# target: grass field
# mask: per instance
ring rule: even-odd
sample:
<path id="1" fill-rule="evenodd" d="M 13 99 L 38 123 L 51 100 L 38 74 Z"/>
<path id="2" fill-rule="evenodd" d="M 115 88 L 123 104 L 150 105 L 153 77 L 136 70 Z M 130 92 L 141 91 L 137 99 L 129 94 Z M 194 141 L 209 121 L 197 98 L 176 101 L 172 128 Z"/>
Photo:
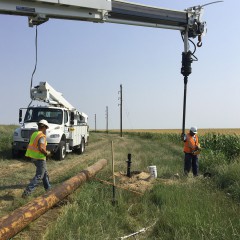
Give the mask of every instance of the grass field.
<path id="1" fill-rule="evenodd" d="M 235 134 L 240 135 L 240 128 L 236 128 L 220 129 L 215 129 L 211 128 L 213 129 L 198 129 L 198 135 L 204 135 L 209 133 L 224 134 Z M 182 132 L 182 130 L 180 129 L 124 129 L 123 132 L 143 132 L 152 133 L 156 133 L 165 134 L 163 133 L 170 134 L 168 133 L 173 134 L 171 133 L 181 134 Z M 110 132 L 119 132 L 119 130 L 110 130 Z M 190 131 L 188 130 L 190 129 L 186 129 L 186 132 Z"/>
<path id="2" fill-rule="evenodd" d="M 132 171 L 148 173 L 148 166 L 157 165 L 158 179 L 150 181 L 150 185 L 142 195 L 117 187 L 116 196 L 117 204 L 112 206 L 112 186 L 93 179 L 86 183 L 68 198 L 62 205 L 52 209 L 13 238 L 19 240 L 26 239 L 43 239 L 47 240 L 76 239 L 118 239 L 145 228 L 145 232 L 137 235 L 135 239 L 161 239 L 165 240 L 174 239 L 178 240 L 207 239 L 240 239 L 240 221 L 239 217 L 240 211 L 240 179 L 239 175 L 240 167 L 238 154 L 231 158 L 218 149 L 205 149 L 201 155 L 200 164 L 200 173 L 203 174 L 206 170 L 212 172 L 213 178 L 205 178 L 201 175 L 198 179 L 191 176 L 187 178 L 183 175 L 183 159 L 182 144 L 178 142 L 178 133 L 169 133 L 125 134 L 122 138 L 117 134 L 96 133 L 92 132 L 90 136 L 90 142 L 84 155 L 69 154 L 66 160 L 61 162 L 48 160 L 48 168 L 52 185 L 56 186 L 103 157 L 109 161 L 108 166 L 97 174 L 97 178 L 110 182 L 112 181 L 111 162 L 112 157 L 111 144 L 113 140 L 115 163 L 115 172 L 126 174 L 127 167 L 126 162 L 128 153 L 132 153 Z M 14 128 L 10 126 L 4 126 L 0 131 L 0 172 L 1 176 L 0 183 L 0 215 L 3 216 L 37 196 L 43 193 L 43 189 L 40 185 L 30 199 L 24 200 L 20 198 L 22 191 L 34 173 L 34 168 L 31 163 L 24 159 L 15 160 L 11 158 L 11 134 Z M 215 138 L 215 147 L 229 138 L 224 133 L 224 138 Z M 175 177 L 178 172 L 179 177 Z M 119 179 L 116 184 L 120 184 Z"/>

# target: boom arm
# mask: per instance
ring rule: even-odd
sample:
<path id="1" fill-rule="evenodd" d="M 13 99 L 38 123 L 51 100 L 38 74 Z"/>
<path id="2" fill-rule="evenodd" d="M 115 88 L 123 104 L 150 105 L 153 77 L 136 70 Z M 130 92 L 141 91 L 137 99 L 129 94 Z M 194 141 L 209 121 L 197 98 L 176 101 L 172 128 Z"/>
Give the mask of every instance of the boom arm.
<path id="1" fill-rule="evenodd" d="M 41 83 L 37 86 L 31 89 L 31 99 L 45 102 L 49 103 L 51 105 L 58 105 L 66 108 L 70 110 L 74 110 L 75 109 L 62 95 L 62 93 L 58 92 L 46 82 L 39 82 Z"/>
<path id="2" fill-rule="evenodd" d="M 189 49 L 188 39 L 198 37 L 198 42 L 197 46 L 202 46 L 201 37 L 205 29 L 205 22 L 201 22 L 201 16 L 203 12 L 203 6 L 197 6 L 181 11 L 165 9 L 132 3 L 119 0 L 0 0 L 0 14 L 7 14 L 27 16 L 29 17 L 29 26 L 38 25 L 49 20 L 49 18 L 67 19 L 96 22 L 108 22 L 149 27 L 164 28 L 176 30 L 180 30 L 184 41 L 184 51 L 182 54 L 182 65 L 181 72 L 184 77 L 184 94 L 183 123 L 182 132 L 184 135 L 185 129 L 186 101 L 187 83 L 189 74 L 191 74 L 192 53 Z M 60 103 L 64 105 L 66 103 Z"/>
<path id="3" fill-rule="evenodd" d="M 65 19 L 98 22 L 108 22 L 151 27 L 172 29 L 184 32 L 188 32 L 188 36 L 193 38 L 202 34 L 204 30 L 205 23 L 201 21 L 202 7 L 200 6 L 187 9 L 183 11 L 165 9 L 116 0 L 0 0 L 0 14 L 6 14 L 28 16 L 29 18 L 29 26 L 38 25 L 46 21 L 50 18 Z"/>

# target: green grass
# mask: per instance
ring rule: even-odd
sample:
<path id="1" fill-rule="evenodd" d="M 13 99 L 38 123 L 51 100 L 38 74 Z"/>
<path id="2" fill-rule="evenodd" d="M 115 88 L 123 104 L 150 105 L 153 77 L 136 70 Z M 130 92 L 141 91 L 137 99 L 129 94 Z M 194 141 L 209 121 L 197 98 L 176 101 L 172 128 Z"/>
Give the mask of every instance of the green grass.
<path id="1" fill-rule="evenodd" d="M 62 213 L 55 224 L 52 225 L 45 234 L 44 239 L 119 239 L 124 236 L 138 231 L 143 228 L 151 226 L 145 233 L 138 235 L 138 239 L 161 239 L 165 240 L 172 239 L 182 240 L 201 239 L 227 239 L 231 240 L 240 238 L 240 222 L 239 217 L 240 209 L 237 203 L 231 196 L 222 191 L 223 187 L 218 184 L 216 178 L 210 179 L 206 179 L 202 177 L 196 178 L 184 178 L 182 174 L 183 156 L 182 147 L 165 140 L 167 136 L 158 137 L 147 134 L 145 136 L 137 134 L 130 134 L 118 140 L 117 145 L 114 135 L 110 134 L 109 139 L 109 144 L 113 138 L 115 142 L 114 147 L 115 156 L 117 163 L 117 171 L 122 170 L 126 170 L 126 157 L 128 153 L 132 153 L 133 170 L 146 170 L 146 166 L 153 165 L 157 165 L 159 179 L 158 178 L 153 189 L 146 192 L 143 196 L 139 196 L 121 189 L 117 189 L 117 206 L 112 206 L 112 188 L 95 181 L 88 182 L 75 194 L 71 203 L 64 207 Z M 224 174 L 230 178 L 236 178 L 235 166 L 230 167 L 224 156 L 222 156 L 218 153 L 217 157 L 224 158 L 219 163 L 228 169 L 217 170 L 218 164 L 212 164 L 216 169 L 215 174 L 222 172 L 218 177 L 224 179 Z M 99 173 L 97 176 L 103 179 L 111 174 L 110 167 L 104 171 Z M 216 155 L 209 153 L 208 160 L 210 165 Z M 178 172 L 181 175 L 180 180 L 173 180 L 173 175 Z M 235 182 L 229 180 L 228 188 L 233 187 Z M 162 182 L 161 179 L 170 180 L 168 184 Z M 111 159 L 110 155 L 105 152 L 105 156 Z M 93 133 L 95 139 L 98 135 Z M 101 139 L 103 135 L 99 133 Z"/>
<path id="2" fill-rule="evenodd" d="M 111 181 L 111 161 L 112 157 L 111 148 L 111 142 L 113 141 L 115 165 L 115 172 L 127 172 L 127 166 L 126 162 L 128 153 L 132 153 L 132 171 L 148 171 L 147 166 L 157 165 L 158 176 L 153 188 L 140 195 L 118 188 L 116 190 L 117 203 L 112 205 L 112 187 L 95 180 L 90 180 L 83 185 L 73 194 L 67 205 L 63 206 L 60 214 L 56 221 L 50 223 L 44 235 L 38 239 L 53 240 L 73 240 L 77 239 L 90 240 L 120 239 L 122 237 L 146 228 L 144 233 L 137 235 L 136 239 L 189 240 L 217 239 L 228 240 L 240 239 L 240 176 L 240 162 L 237 150 L 224 152 L 224 147 L 229 144 L 229 140 L 237 140 L 233 137 L 218 137 L 213 145 L 211 141 L 212 136 L 205 138 L 204 149 L 200 157 L 200 174 L 208 171 L 212 173 L 213 178 L 205 178 L 201 176 L 197 178 L 183 176 L 183 147 L 178 134 L 140 133 L 128 133 L 122 138 L 117 134 L 96 133 L 92 132 L 90 136 L 90 142 L 86 152 L 89 157 L 87 162 L 83 162 L 73 169 L 69 168 L 63 174 L 56 176 L 49 176 L 54 178 L 53 185 L 58 184 L 74 175 L 84 168 L 91 165 L 99 159 L 106 158 L 109 162 L 108 166 L 98 173 L 97 177 L 104 180 Z M 16 184 L 20 179 L 32 178 L 33 168 L 26 167 L 21 173 L 15 170 L 11 179 L 5 180 L 1 178 L 1 186 L 5 187 Z M 5 146 L 1 140 L 0 145 L 5 153 L 0 164 L 11 164 L 11 160 L 5 158 L 11 150 L 10 140 Z M 47 164 L 51 170 L 59 167 L 64 163 L 51 161 Z M 13 205 L 9 207 L 9 211 L 23 204 L 21 200 L 15 199 Z M 4 132 L 5 139 L 10 139 L 10 129 Z M 34 196 L 40 194 L 43 189 L 35 191 Z M 92 144 L 96 144 L 96 148 L 89 150 Z M 179 179 L 173 178 L 176 173 L 180 175 Z M 220 150 L 215 146 L 223 146 Z M 228 152 L 234 152 L 233 156 Z M 70 163 L 72 159 L 66 159 Z M 238 146 L 237 142 L 234 146 Z"/>
<path id="3" fill-rule="evenodd" d="M 240 223 L 239 217 L 236 214 L 236 209 L 239 213 L 239 208 L 237 207 L 231 208 L 234 206 L 229 207 L 229 201 L 223 193 L 212 189 L 212 187 L 206 189 L 206 183 L 202 183 L 200 180 L 189 184 L 166 186 L 157 185 L 152 192 L 154 199 L 159 198 L 161 203 L 164 202 L 160 214 L 160 219 L 152 234 L 152 239 L 230 239 L 238 239 L 240 236 L 239 222 Z"/>
<path id="4" fill-rule="evenodd" d="M 11 149 L 13 137 L 13 133 L 17 126 L 15 125 L 0 125 L 0 159 L 10 159 L 11 157 L 11 151 L 8 150 Z"/>
<path id="5" fill-rule="evenodd" d="M 143 228 L 153 225 L 143 235 L 139 235 L 139 239 L 177 239 L 181 240 L 202 239 L 227 239 L 231 240 L 240 238 L 240 220 L 238 215 L 239 211 L 239 207 L 233 203 L 221 192 L 212 189 L 212 186 L 205 187 L 207 183 L 200 181 L 189 182 L 185 181 L 180 184 L 169 185 L 157 184 L 152 190 L 148 192 L 142 197 L 134 195 L 130 193 L 118 190 L 117 201 L 117 205 L 113 206 L 111 202 L 111 188 L 96 182 L 91 182 L 84 185 L 75 195 L 72 203 L 65 206 L 61 214 L 56 223 L 49 228 L 44 238 L 45 239 L 115 239 L 138 231 Z"/>

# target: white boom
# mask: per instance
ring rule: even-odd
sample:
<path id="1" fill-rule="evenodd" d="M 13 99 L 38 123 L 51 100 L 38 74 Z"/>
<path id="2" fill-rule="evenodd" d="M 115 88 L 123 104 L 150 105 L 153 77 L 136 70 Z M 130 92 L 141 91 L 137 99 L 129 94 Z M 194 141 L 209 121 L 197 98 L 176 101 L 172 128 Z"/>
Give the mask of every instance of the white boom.
<path id="1" fill-rule="evenodd" d="M 186 100 L 187 80 L 190 73 L 191 75 L 191 64 L 193 60 L 191 50 L 190 52 L 188 42 L 189 38 L 193 38 L 198 37 L 197 47 L 202 47 L 201 37 L 205 30 L 205 23 L 201 19 L 203 11 L 203 6 L 208 5 L 197 6 L 191 7 L 183 11 L 173 10 L 149 6 L 117 0 L 0 0 L 0 14 L 6 14 L 28 16 L 28 22 L 30 27 L 46 22 L 49 18 L 66 19 L 96 22 L 106 22 L 140 26 L 171 29 L 176 30 L 180 30 L 184 41 L 184 51 L 182 54 L 182 65 L 181 72 L 184 77 L 184 96 L 183 119 L 183 134 L 185 130 L 185 118 Z"/>
<path id="2" fill-rule="evenodd" d="M 67 108 L 67 109 L 71 110 L 75 110 L 75 109 L 62 95 L 62 93 L 58 92 L 46 82 L 40 82 L 39 85 L 31 89 L 31 99 L 34 100 L 42 101 L 50 104 L 51 105 L 56 105 Z"/>
<path id="3" fill-rule="evenodd" d="M 49 20 L 49 18 L 66 19 L 87 21 L 96 22 L 108 22 L 149 27 L 164 28 L 179 30 L 183 32 L 187 32 L 190 37 L 194 38 L 202 34 L 204 30 L 205 22 L 200 21 L 203 8 L 202 6 L 196 6 L 182 11 L 166 9 L 122 1 L 116 0 L 0 0 L 0 14 L 6 14 L 28 16 L 29 18 L 29 26 L 38 25 Z"/>

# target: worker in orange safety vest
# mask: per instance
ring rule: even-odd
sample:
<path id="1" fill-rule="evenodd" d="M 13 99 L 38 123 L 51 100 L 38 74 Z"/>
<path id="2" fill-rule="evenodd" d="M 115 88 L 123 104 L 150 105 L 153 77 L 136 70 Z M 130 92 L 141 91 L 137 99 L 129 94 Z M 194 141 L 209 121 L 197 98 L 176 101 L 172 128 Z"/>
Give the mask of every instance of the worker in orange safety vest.
<path id="1" fill-rule="evenodd" d="M 184 161 L 184 171 L 185 175 L 188 175 L 192 167 L 193 176 L 198 176 L 199 163 L 198 162 L 198 154 L 199 154 L 201 149 L 200 147 L 199 140 L 197 134 L 197 127 L 191 127 L 189 132 L 186 136 L 185 134 L 183 139 L 184 141 L 184 148 L 183 150 L 185 154 Z"/>
<path id="2" fill-rule="evenodd" d="M 50 156 L 51 154 L 50 152 L 46 150 L 47 143 L 46 138 L 46 131 L 49 127 L 49 125 L 47 121 L 43 119 L 38 122 L 38 130 L 34 132 L 31 136 L 25 156 L 31 158 L 36 167 L 36 173 L 35 175 L 26 188 L 23 193 L 22 196 L 24 198 L 30 195 L 31 193 L 42 180 L 43 184 L 43 185 L 46 191 L 50 189 L 51 187 L 47 170 L 46 161 L 46 156 Z"/>

